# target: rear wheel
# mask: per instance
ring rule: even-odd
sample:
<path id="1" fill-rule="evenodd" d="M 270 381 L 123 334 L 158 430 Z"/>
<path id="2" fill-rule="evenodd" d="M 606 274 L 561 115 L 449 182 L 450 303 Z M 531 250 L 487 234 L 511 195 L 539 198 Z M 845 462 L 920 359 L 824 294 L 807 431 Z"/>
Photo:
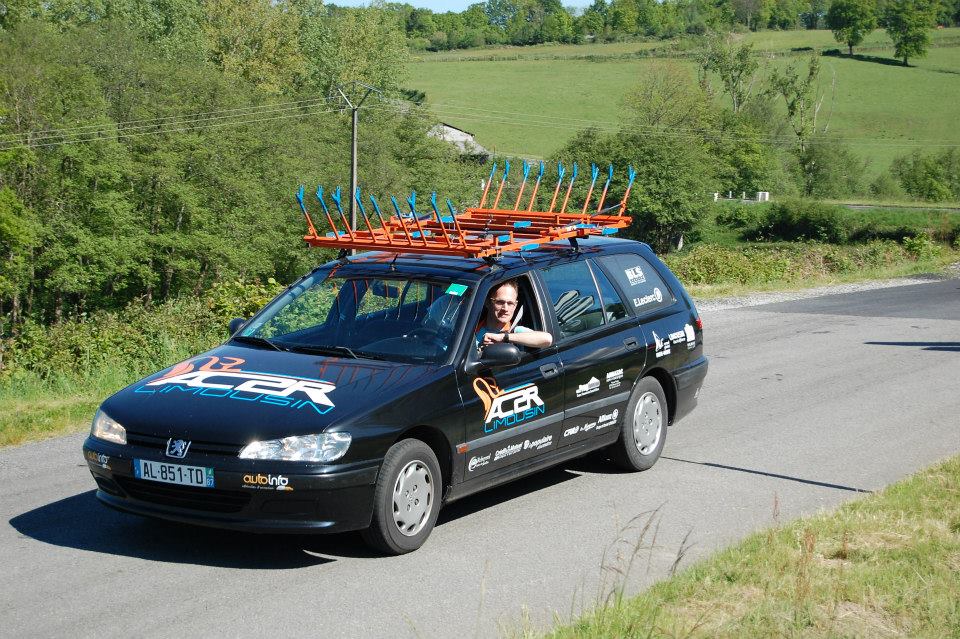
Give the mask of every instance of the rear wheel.
<path id="1" fill-rule="evenodd" d="M 652 377 L 645 377 L 637 382 L 630 399 L 621 429 L 621 436 L 610 450 L 612 460 L 623 468 L 633 471 L 642 471 L 651 468 L 659 458 L 666 439 L 668 419 L 668 407 L 663 389 L 658 381 Z"/>
<path id="2" fill-rule="evenodd" d="M 425 542 L 436 522 L 442 494 L 442 480 L 438 461 L 432 449 L 417 438 L 399 441 L 387 452 L 375 488 L 373 516 L 370 527 L 361 533 L 367 543 L 377 549 L 390 554 L 403 554 L 417 549 Z"/>

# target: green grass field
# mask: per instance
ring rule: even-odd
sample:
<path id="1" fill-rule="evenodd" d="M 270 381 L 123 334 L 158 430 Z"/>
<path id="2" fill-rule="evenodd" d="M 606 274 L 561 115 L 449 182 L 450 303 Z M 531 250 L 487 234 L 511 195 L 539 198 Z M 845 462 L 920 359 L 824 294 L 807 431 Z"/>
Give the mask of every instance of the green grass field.
<path id="1" fill-rule="evenodd" d="M 860 637 L 960 637 L 960 472 L 960 458 L 955 457 L 862 499 L 849 503 L 834 511 L 757 533 L 633 598 L 623 596 L 622 588 L 615 584 L 609 598 L 599 600 L 597 610 L 555 628 L 548 636 L 555 638 L 656 637 L 798 637 L 819 638 Z M 633 550 L 639 566 L 644 559 L 642 537 Z M 519 630 L 513 636 L 540 637 L 541 632 Z M 627 566 L 633 563 L 627 546 Z"/>
<path id="2" fill-rule="evenodd" d="M 691 39 L 676 40 L 655 40 L 574 45 L 552 43 L 529 46 L 496 46 L 441 52 L 423 52 L 415 54 L 414 59 L 418 62 L 457 62 L 467 60 L 521 60 L 555 58 L 620 57 L 649 52 L 655 50 L 669 56 L 671 51 L 688 50 L 696 45 L 696 41 Z M 840 47 L 828 30 L 798 30 L 794 31 L 760 31 L 733 35 L 734 40 L 752 42 L 758 51 L 786 53 L 798 48 L 811 47 L 822 49 Z M 892 42 L 884 30 L 875 30 L 866 37 L 862 45 L 866 48 L 883 47 L 892 48 Z M 960 28 L 931 30 L 931 38 L 934 43 L 952 42 L 960 38 Z"/>
<path id="3" fill-rule="evenodd" d="M 520 59 L 468 61 L 469 55 L 488 56 L 500 49 L 463 52 L 461 62 L 442 62 L 448 54 L 422 56 L 422 61 L 411 64 L 410 86 L 426 92 L 427 100 L 442 121 L 474 133 L 481 144 L 498 153 L 531 157 L 546 157 L 565 143 L 577 130 L 592 125 L 613 130 L 619 122 L 622 97 L 658 63 L 658 58 L 560 59 L 564 55 L 595 55 L 577 52 L 596 50 L 598 56 L 623 54 L 658 43 L 619 43 L 603 45 L 550 46 L 508 49 Z M 829 122 L 828 132 L 849 142 L 868 163 L 870 175 L 886 169 L 894 157 L 918 148 L 931 149 L 939 145 L 960 143 L 960 46 L 932 47 L 926 57 L 912 61 L 909 68 L 883 63 L 885 59 L 892 60 L 892 49 L 868 51 L 871 60 L 824 57 L 822 84 L 829 95 L 832 79 L 836 77 L 836 100 L 831 106 L 829 96 L 821 110 L 820 123 Z M 762 49 L 784 51 L 803 46 L 832 47 L 837 45 L 828 31 L 793 31 L 745 34 Z M 960 37 L 960 28 L 933 31 L 934 39 L 954 41 Z M 884 31 L 875 31 L 866 43 L 877 45 L 889 42 Z M 793 57 L 770 59 L 769 65 L 786 65 Z M 677 60 L 675 64 L 694 65 L 690 60 Z M 550 50 L 558 56 L 551 60 Z"/>

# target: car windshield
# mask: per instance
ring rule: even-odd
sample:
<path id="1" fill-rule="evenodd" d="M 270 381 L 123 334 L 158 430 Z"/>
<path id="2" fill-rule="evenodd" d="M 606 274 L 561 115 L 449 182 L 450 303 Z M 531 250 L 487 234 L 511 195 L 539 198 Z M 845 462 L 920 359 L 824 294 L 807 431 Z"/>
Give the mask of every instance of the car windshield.
<path id="1" fill-rule="evenodd" d="M 414 279 L 368 277 L 333 277 L 329 271 L 316 273 L 304 279 L 274 301 L 233 339 L 285 351 L 323 354 L 349 358 L 379 359 L 402 362 L 439 363 L 448 354 L 470 286 L 465 284 Z"/>

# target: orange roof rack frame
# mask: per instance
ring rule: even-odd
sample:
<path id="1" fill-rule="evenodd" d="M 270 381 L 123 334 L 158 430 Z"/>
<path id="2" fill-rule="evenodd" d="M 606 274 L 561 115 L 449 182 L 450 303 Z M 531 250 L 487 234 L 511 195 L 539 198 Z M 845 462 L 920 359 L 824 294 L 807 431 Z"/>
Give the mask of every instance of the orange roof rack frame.
<path id="1" fill-rule="evenodd" d="M 533 210 L 545 167 L 542 161 L 526 207 L 521 207 L 532 165 L 523 161 L 523 176 L 512 209 L 498 208 L 508 182 L 510 163 L 506 162 L 491 206 L 485 206 L 498 166 L 494 164 L 478 205 L 458 213 L 450 200 L 446 199 L 449 215 L 441 215 L 435 192 L 430 198 L 432 213 L 417 212 L 416 191 L 406 201 L 410 212 L 402 212 L 396 198 L 389 197 L 395 213 L 385 217 L 376 198 L 371 195 L 369 199 L 375 213 L 374 222 L 368 214 L 359 187 L 354 194 L 363 227 L 352 229 L 344 212 L 340 187 L 328 195 L 338 214 L 332 214 L 324 198 L 323 188 L 318 186 L 316 196 L 331 231 L 321 234 L 317 229 L 304 201 L 304 187 L 300 185 L 296 198 L 307 224 L 307 233 L 303 239 L 311 246 L 341 249 L 342 256 L 351 249 L 411 253 L 450 255 L 481 258 L 494 258 L 505 252 L 531 250 L 543 244 L 567 239 L 575 246 L 577 238 L 614 234 L 631 223 L 631 218 L 625 211 L 636 172 L 628 166 L 628 181 L 621 200 L 605 208 L 604 204 L 613 178 L 614 168 L 611 164 L 595 210 L 590 205 L 600 171 L 596 165 L 591 165 L 592 178 L 585 201 L 578 212 L 566 212 L 578 170 L 574 162 L 559 212 L 554 210 L 566 173 L 562 163 L 558 163 L 557 179 L 548 210 Z"/>

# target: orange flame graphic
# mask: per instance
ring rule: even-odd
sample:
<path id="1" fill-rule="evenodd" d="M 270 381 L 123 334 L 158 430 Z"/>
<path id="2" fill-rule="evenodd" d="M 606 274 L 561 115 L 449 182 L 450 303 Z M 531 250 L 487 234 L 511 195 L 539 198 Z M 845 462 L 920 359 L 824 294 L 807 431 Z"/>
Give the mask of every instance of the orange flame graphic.
<path id="1" fill-rule="evenodd" d="M 208 359 L 209 361 L 200 366 L 198 370 L 205 371 L 240 371 L 239 366 L 245 362 L 243 358 L 229 357 L 205 356 L 186 360 L 177 364 L 159 379 L 164 379 L 191 372 L 195 369 L 195 363 Z"/>

